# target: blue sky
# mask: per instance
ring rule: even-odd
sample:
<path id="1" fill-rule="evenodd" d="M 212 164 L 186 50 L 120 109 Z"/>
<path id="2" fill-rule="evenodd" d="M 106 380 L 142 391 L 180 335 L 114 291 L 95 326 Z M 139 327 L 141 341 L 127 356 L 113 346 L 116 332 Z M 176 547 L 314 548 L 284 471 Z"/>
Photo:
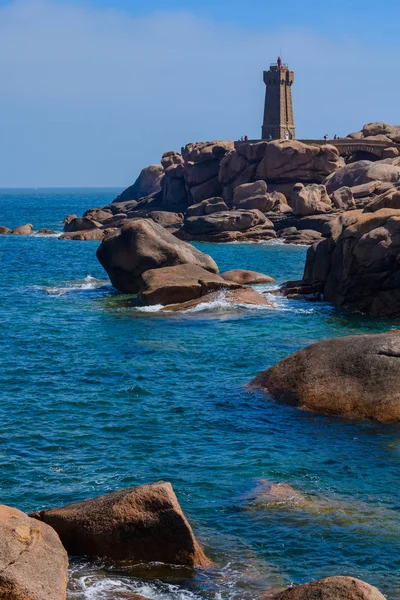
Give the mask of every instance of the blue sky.
<path id="1" fill-rule="evenodd" d="M 360 128 L 366 121 L 383 120 L 396 124 L 400 123 L 398 98 L 400 93 L 398 27 L 400 20 L 400 3 L 396 0 L 387 0 L 381 5 L 370 0 L 338 0 L 334 3 L 314 0 L 195 0 L 74 0 L 0 0 L 0 71 L 2 79 L 0 102 L 0 186 L 126 186 L 134 180 L 141 167 L 159 161 L 163 151 L 180 148 L 184 143 L 200 140 L 260 136 L 264 94 L 262 72 L 282 49 L 284 59 L 296 73 L 293 89 L 295 117 L 298 137 L 322 137 L 325 133 L 343 135 Z"/>

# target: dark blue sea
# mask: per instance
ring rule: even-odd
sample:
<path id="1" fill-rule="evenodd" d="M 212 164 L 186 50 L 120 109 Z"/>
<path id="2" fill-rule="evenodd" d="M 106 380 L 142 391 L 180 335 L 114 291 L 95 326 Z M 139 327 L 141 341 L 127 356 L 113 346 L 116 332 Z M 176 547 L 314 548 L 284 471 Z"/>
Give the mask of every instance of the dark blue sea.
<path id="1" fill-rule="evenodd" d="M 122 599 L 137 591 L 154 600 L 256 599 L 262 589 L 333 575 L 353 575 L 379 587 L 391 600 L 400 597 L 400 535 L 399 506 L 400 428 L 368 422 L 360 423 L 325 417 L 274 403 L 258 392 L 249 392 L 245 386 L 253 376 L 303 346 L 324 338 L 400 328 L 400 323 L 368 318 L 356 313 L 343 312 L 323 303 L 309 303 L 272 297 L 274 308 L 230 307 L 221 302 L 183 314 L 166 315 L 154 310 L 132 308 L 127 297 L 115 293 L 95 255 L 98 242 L 61 241 L 56 237 L 0 236 L 1 283 L 0 288 L 0 502 L 28 511 L 61 505 L 121 488 L 164 479 L 172 482 L 179 500 L 216 567 L 206 571 L 189 572 L 179 569 L 136 567 L 131 569 L 77 559 L 71 561 L 69 599 Z M 63 218 L 70 213 L 82 214 L 85 209 L 109 203 L 120 190 L 106 189 L 57 189 L 51 190 L 0 190 L 0 225 L 14 227 L 30 221 L 36 230 L 46 226 L 61 232 Z M 198 244 L 217 261 L 221 269 L 248 268 L 272 275 L 278 282 L 301 277 L 307 248 L 272 244 Z M 309 498 L 306 507 L 284 502 L 271 506 L 255 501 L 253 493 L 260 480 L 288 483 Z"/>

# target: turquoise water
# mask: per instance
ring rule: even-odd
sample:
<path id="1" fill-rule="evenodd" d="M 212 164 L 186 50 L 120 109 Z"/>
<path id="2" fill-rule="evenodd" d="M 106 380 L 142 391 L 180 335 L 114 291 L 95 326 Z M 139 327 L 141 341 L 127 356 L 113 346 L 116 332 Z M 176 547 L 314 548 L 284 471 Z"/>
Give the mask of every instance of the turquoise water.
<path id="1" fill-rule="evenodd" d="M 372 583 L 394 599 L 400 594 L 400 561 L 399 490 L 400 442 L 398 427 L 328 418 L 271 402 L 258 392 L 250 392 L 244 387 L 254 375 L 306 344 L 328 337 L 399 328 L 399 322 L 387 322 L 337 310 L 325 304 L 312 304 L 273 298 L 274 308 L 253 309 L 215 305 L 211 308 L 177 316 L 137 310 L 113 290 L 95 256 L 97 242 L 67 242 L 54 238 L 0 236 L 0 388 L 1 392 L 0 467 L 1 502 L 28 511 L 71 502 L 119 488 L 162 479 L 172 482 L 181 504 L 216 568 L 194 574 L 179 570 L 122 569 L 111 565 L 72 560 L 69 598 L 84 599 L 128 598 L 131 591 L 141 592 L 155 600 L 212 598 L 216 600 L 258 598 L 259 589 L 338 574 L 353 575 Z M 109 202 L 119 190 L 0 190 L 0 225 L 14 226 L 30 221 L 36 229 L 46 226 L 60 230 L 63 216 Z M 249 268 L 267 273 L 279 281 L 302 276 L 306 248 L 269 244 L 198 245 L 214 257 L 222 269 Z M 260 479 L 288 483 L 307 496 L 310 502 L 303 508 L 284 504 L 272 508 L 253 501 L 251 494 Z"/>

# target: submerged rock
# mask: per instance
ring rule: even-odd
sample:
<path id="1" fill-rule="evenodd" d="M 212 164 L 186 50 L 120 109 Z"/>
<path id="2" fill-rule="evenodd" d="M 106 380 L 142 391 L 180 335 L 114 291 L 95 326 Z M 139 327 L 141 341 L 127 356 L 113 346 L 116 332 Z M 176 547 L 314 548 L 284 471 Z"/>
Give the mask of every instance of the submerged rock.
<path id="1" fill-rule="evenodd" d="M 396 334 L 367 334 L 365 335 L 344 337 L 331 339 L 310 345 L 294 353 L 258 375 L 249 385 L 253 388 L 260 388 L 278 401 L 322 413 L 350 418 L 372 419 L 385 423 L 400 422 L 400 336 Z"/>
<path id="2" fill-rule="evenodd" d="M 139 562 L 161 562 L 171 564 L 194 566 L 208 566 L 210 562 L 197 541 L 190 526 L 180 506 L 170 482 L 159 482 L 121 490 L 59 508 L 40 511 L 31 515 L 50 525 L 56 530 L 69 553 L 73 555 L 106 557 L 116 560 Z"/>
<path id="3" fill-rule="evenodd" d="M 249 284 L 259 284 L 263 283 L 270 284 L 275 283 L 275 280 L 271 277 L 262 273 L 254 271 L 239 269 L 235 269 L 221 273 L 221 277 L 225 280 L 234 282 L 238 284 L 244 285 Z"/>
<path id="4" fill-rule="evenodd" d="M 182 303 L 164 307 L 162 310 L 168 312 L 182 312 L 190 310 L 202 304 L 207 304 L 223 302 L 231 305 L 252 306 L 266 306 L 273 307 L 270 301 L 262 295 L 250 287 L 240 287 L 242 288 L 234 289 L 222 290 L 219 292 L 210 293 L 197 299 Z"/>
<path id="5" fill-rule="evenodd" d="M 1 504 L 0 509 L 0 598 L 7 600 L 66 600 L 68 556 L 53 528 L 30 517 L 21 511 Z"/>
<path id="6" fill-rule="evenodd" d="M 191 264 L 185 264 L 174 266 L 149 270 L 142 274 L 143 285 L 140 290 L 139 296 L 144 305 L 149 305 L 160 304 L 165 305 L 184 302 L 195 299 L 217 290 L 238 287 L 235 283 L 227 281 L 218 275 L 205 270 L 197 265 Z"/>
<path id="7" fill-rule="evenodd" d="M 148 219 L 135 219 L 113 234 L 105 238 L 97 251 L 97 258 L 107 272 L 114 287 L 124 293 L 138 293 L 142 285 L 141 275 L 146 271 L 163 267 L 176 266 L 182 264 L 190 264 L 199 266 L 212 273 L 218 273 L 218 267 L 210 256 L 203 253 L 184 241 L 179 240 L 160 225 Z"/>
<path id="8" fill-rule="evenodd" d="M 36 232 L 36 235 L 56 235 L 57 233 L 56 231 L 46 228 L 42 228 Z"/>
<path id="9" fill-rule="evenodd" d="M 262 596 L 263 600 L 270 598 L 274 600 L 385 600 L 385 597 L 380 593 L 378 589 L 356 578 L 344 576 L 335 576 L 292 587 L 276 594 L 267 594 Z"/>

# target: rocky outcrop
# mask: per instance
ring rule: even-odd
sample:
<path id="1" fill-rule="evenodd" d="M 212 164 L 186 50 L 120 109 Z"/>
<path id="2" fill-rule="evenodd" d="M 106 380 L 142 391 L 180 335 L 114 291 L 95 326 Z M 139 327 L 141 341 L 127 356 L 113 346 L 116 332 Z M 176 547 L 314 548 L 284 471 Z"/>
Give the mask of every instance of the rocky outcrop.
<path id="1" fill-rule="evenodd" d="M 343 166 L 328 176 L 324 182 L 328 193 L 330 195 L 341 187 L 352 187 L 377 181 L 382 182 L 396 183 L 399 179 L 400 175 L 400 168 L 397 164 L 389 163 L 388 159 L 374 162 L 367 160 L 362 160 Z"/>
<path id="2" fill-rule="evenodd" d="M 238 269 L 234 269 L 220 274 L 223 279 L 242 285 L 255 284 L 260 284 L 264 283 L 269 284 L 275 283 L 275 280 L 271 277 L 262 273 L 257 272 L 248 270 Z"/>
<path id="3" fill-rule="evenodd" d="M 385 600 L 385 597 L 380 593 L 378 589 L 356 578 L 344 576 L 335 576 L 292 587 L 276 594 L 268 595 L 263 596 L 263 600 L 270 598 L 273 600 Z"/>
<path id="4" fill-rule="evenodd" d="M 318 285 L 326 300 L 332 302 L 337 306 L 355 309 L 374 315 L 393 317 L 400 317 L 400 284 L 398 262 L 400 251 L 400 212 L 394 209 L 380 209 L 375 212 L 359 213 L 353 217 L 348 213 L 343 214 L 347 216 L 332 224 L 332 236 L 308 250 L 303 280 L 306 285 Z"/>
<path id="5" fill-rule="evenodd" d="M 140 299 L 144 305 L 155 305 L 157 304 L 166 305 L 185 302 L 199 298 L 209 293 L 223 289 L 234 288 L 240 287 L 235 283 L 231 282 L 194 264 L 184 264 L 176 266 L 154 269 L 149 270 L 142 274 L 143 283 L 140 290 L 139 295 Z"/>
<path id="6" fill-rule="evenodd" d="M 32 235 L 34 230 L 33 225 L 31 224 L 26 224 L 21 226 L 20 226 L 12 230 L 11 233 L 15 235 Z"/>
<path id="7" fill-rule="evenodd" d="M 389 209 L 395 209 L 400 210 L 400 186 L 396 186 L 391 188 L 382 194 L 373 199 L 369 204 L 365 207 L 364 212 L 376 212 L 382 209 L 388 208 Z"/>
<path id="8" fill-rule="evenodd" d="M 194 534 L 180 506 L 170 483 L 158 482 L 152 484 L 116 491 L 105 495 L 62 507 L 43 510 L 33 515 L 56 530 L 68 552 L 72 555 L 100 557 L 133 562 L 159 562 L 191 566 L 206 566 L 210 564 Z"/>
<path id="9" fill-rule="evenodd" d="M 267 219 L 259 210 L 233 210 L 231 211 L 224 211 L 202 216 L 185 218 L 185 230 L 192 235 L 217 234 L 223 232 L 247 230 L 258 225 L 265 223 Z"/>
<path id="10" fill-rule="evenodd" d="M 214 141 L 212 142 L 200 142 L 186 145 L 182 150 L 182 155 L 184 162 L 184 177 L 188 194 L 188 204 L 196 204 L 207 198 L 221 196 L 222 188 L 218 176 L 221 161 L 227 153 L 234 150 L 234 144 L 230 141 Z"/>
<path id="11" fill-rule="evenodd" d="M 114 287 L 124 293 L 137 293 L 141 289 L 142 281 L 141 276 L 147 270 L 186 264 L 197 265 L 212 273 L 218 273 L 218 267 L 211 257 L 203 253 L 184 241 L 179 240 L 160 225 L 148 219 L 136 219 L 131 221 L 120 230 L 111 235 L 107 236 L 97 250 L 97 258 L 107 272 Z"/>
<path id="12" fill-rule="evenodd" d="M 68 556 L 57 534 L 52 527 L 31 518 L 23 512 L 1 504 L 0 509 L 0 597 L 6 600 L 66 600 Z"/>
<path id="13" fill-rule="evenodd" d="M 57 233 L 56 231 L 46 228 L 42 228 L 36 232 L 36 235 L 56 235 Z"/>
<path id="14" fill-rule="evenodd" d="M 65 219 L 64 224 L 64 231 L 68 232 L 87 231 L 99 228 L 100 224 L 88 217 L 83 217 L 81 218 L 75 217 Z M 107 219 L 111 216 L 108 212 L 107 214 Z"/>
<path id="15" fill-rule="evenodd" d="M 355 132 L 348 135 L 347 137 L 354 139 L 375 138 L 379 136 L 385 136 L 383 137 L 391 142 L 400 143 L 400 126 L 390 125 L 386 123 L 382 122 L 373 122 L 364 125 L 361 131 Z"/>
<path id="16" fill-rule="evenodd" d="M 10 234 L 12 231 L 11 229 L 3 226 L 0 226 L 0 235 Z"/>
<path id="17" fill-rule="evenodd" d="M 289 356 L 260 374 L 249 385 L 254 388 L 260 388 L 279 401 L 325 414 L 335 415 L 349 418 L 372 419 L 385 423 L 400 423 L 400 371 L 398 362 L 400 358 L 400 334 L 371 334 L 330 339 L 308 346 Z"/>
<path id="18" fill-rule="evenodd" d="M 305 186 L 301 183 L 297 183 L 293 188 L 289 202 L 295 215 L 302 216 L 312 215 L 330 212 L 332 211 L 331 201 L 324 185 L 312 184 Z"/>
<path id="19" fill-rule="evenodd" d="M 150 196 L 161 191 L 161 186 L 164 175 L 164 168 L 160 165 L 151 165 L 144 168 L 140 173 L 134 184 L 127 188 L 122 193 L 118 195 L 114 202 L 124 202 L 134 200 L 138 200 L 145 197 Z"/>
<path id="20" fill-rule="evenodd" d="M 263 180 L 308 182 L 317 183 L 322 183 L 326 177 L 337 170 L 341 165 L 338 151 L 335 147 L 330 145 L 318 146 L 308 145 L 298 141 L 292 140 L 274 141 L 267 144 L 265 155 L 258 166 L 256 173 L 257 177 Z"/>
<path id="21" fill-rule="evenodd" d="M 179 231 L 182 226 L 183 222 L 183 214 L 167 211 L 152 211 L 150 214 L 150 218 L 156 223 L 160 225 L 172 233 Z"/>

